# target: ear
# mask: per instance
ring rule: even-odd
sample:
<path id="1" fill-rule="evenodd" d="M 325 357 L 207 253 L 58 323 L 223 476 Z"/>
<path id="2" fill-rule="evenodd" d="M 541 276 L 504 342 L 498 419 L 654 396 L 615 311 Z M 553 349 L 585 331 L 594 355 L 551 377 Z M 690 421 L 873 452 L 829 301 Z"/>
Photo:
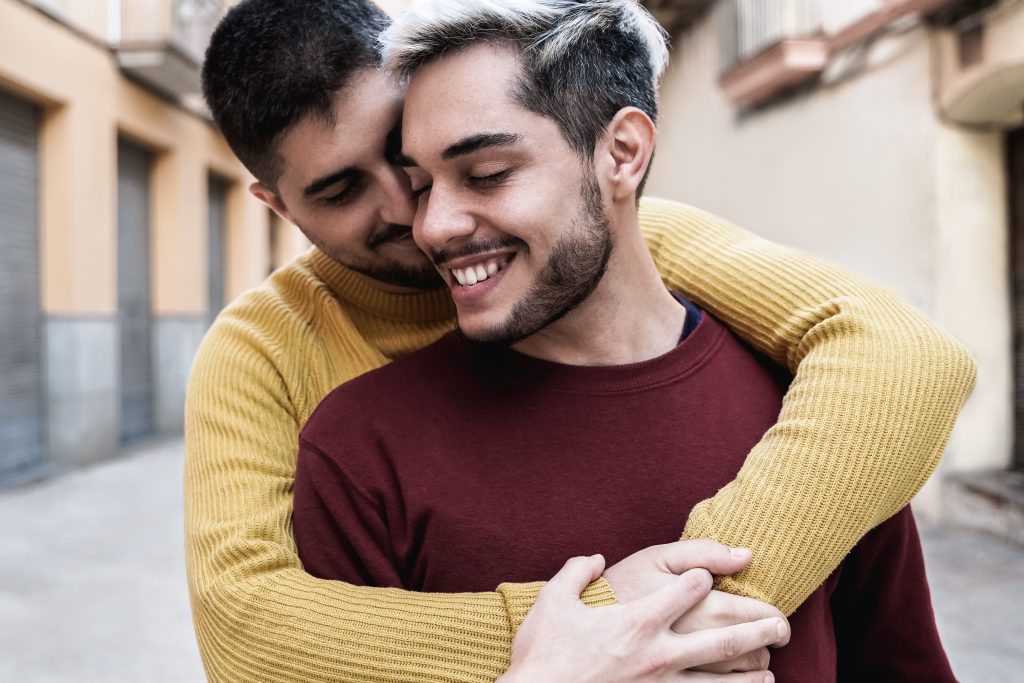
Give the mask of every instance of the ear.
<path id="1" fill-rule="evenodd" d="M 255 181 L 249 187 L 250 193 L 270 208 L 287 221 L 292 222 L 288 209 L 281 199 L 277 192 L 258 181 Z"/>
<path id="2" fill-rule="evenodd" d="M 613 201 L 635 201 L 637 190 L 644 177 L 653 154 L 656 136 L 656 127 L 648 115 L 638 108 L 628 107 L 619 111 L 608 125 L 604 137 L 606 158 L 610 163 L 606 168 L 608 173 L 607 178 L 611 185 Z"/>

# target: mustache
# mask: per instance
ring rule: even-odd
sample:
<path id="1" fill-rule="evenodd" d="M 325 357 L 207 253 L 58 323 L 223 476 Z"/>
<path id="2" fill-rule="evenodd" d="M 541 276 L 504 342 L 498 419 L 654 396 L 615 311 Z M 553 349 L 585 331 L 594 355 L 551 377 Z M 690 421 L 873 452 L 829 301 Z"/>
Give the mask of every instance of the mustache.
<path id="1" fill-rule="evenodd" d="M 454 259 L 477 254 L 509 248 L 517 248 L 528 251 L 528 247 L 524 240 L 509 235 L 503 237 L 476 241 L 448 249 L 430 250 L 428 254 L 435 265 L 447 262 Z"/>
<path id="2" fill-rule="evenodd" d="M 410 234 L 412 230 L 411 226 L 407 226 L 395 224 L 389 224 L 376 232 L 367 239 L 367 247 L 372 250 L 384 243 L 398 239 Z"/>

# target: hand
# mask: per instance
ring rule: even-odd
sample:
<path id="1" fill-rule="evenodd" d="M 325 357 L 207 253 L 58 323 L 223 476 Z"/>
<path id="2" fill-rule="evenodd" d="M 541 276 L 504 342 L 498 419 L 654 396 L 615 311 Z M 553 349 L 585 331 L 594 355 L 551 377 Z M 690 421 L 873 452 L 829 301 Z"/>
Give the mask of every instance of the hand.
<path id="1" fill-rule="evenodd" d="M 671 582 L 675 576 L 693 568 L 702 567 L 715 574 L 730 574 L 745 568 L 751 559 L 751 551 L 744 549 L 732 549 L 709 540 L 683 541 L 646 548 L 622 560 L 605 571 L 604 576 L 615 592 L 619 602 L 628 602 L 650 594 Z M 784 615 L 768 603 L 712 590 L 709 595 L 688 611 L 672 626 L 673 630 L 681 634 L 774 618 L 784 619 Z M 767 648 L 760 648 L 736 658 L 699 667 L 703 671 L 722 673 L 738 671 L 762 671 L 768 668 L 770 657 Z M 780 647 L 788 643 L 788 637 L 772 646 Z"/>
<path id="2" fill-rule="evenodd" d="M 711 576 L 705 569 L 692 569 L 673 579 L 657 590 L 630 603 L 592 609 L 579 601 L 579 595 L 605 568 L 601 555 L 587 558 L 572 558 L 544 588 L 515 637 L 509 670 L 498 681 L 505 683 L 640 683 L 660 681 L 743 683 L 769 683 L 775 679 L 769 672 L 716 674 L 683 670 L 717 661 L 729 660 L 788 638 L 789 629 L 787 621 L 773 618 L 746 624 L 704 630 L 684 635 L 672 632 L 670 625 L 708 594 L 711 588 Z"/>
<path id="3" fill-rule="evenodd" d="M 745 568 L 751 560 L 751 551 L 741 548 L 731 548 L 707 539 L 676 542 L 648 547 L 627 557 L 605 570 L 604 577 L 611 586 L 619 602 L 626 603 L 648 595 L 672 581 L 674 577 L 694 568 L 703 568 L 715 575 L 732 574 Z"/>
<path id="4" fill-rule="evenodd" d="M 760 620 L 774 618 L 785 620 L 784 615 L 772 605 L 750 598 L 734 595 L 713 589 L 704 599 L 678 619 L 672 626 L 673 631 L 681 634 L 692 633 L 702 630 L 755 622 Z M 759 648 L 732 659 L 695 667 L 696 670 L 717 673 L 760 671 L 766 670 L 770 662 L 770 655 L 767 648 Z M 789 635 L 770 646 L 774 648 L 785 646 L 789 641 Z"/>

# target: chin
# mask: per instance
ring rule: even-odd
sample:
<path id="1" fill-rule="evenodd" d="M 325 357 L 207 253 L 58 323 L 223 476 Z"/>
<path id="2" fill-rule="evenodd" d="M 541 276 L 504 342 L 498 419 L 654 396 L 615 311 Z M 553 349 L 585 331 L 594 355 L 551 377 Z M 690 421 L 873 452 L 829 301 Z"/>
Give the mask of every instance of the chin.
<path id="1" fill-rule="evenodd" d="M 510 338 L 508 327 L 504 320 L 497 323 L 487 324 L 482 321 L 472 319 L 465 321 L 461 316 L 458 322 L 460 331 L 465 338 L 475 343 L 482 344 L 491 344 L 501 346 L 509 346 L 517 340 Z"/>

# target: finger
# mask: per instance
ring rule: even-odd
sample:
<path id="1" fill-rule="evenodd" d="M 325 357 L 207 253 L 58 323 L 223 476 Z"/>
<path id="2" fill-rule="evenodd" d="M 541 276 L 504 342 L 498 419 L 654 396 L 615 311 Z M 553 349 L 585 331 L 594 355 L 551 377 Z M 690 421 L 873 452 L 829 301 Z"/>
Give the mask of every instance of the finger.
<path id="1" fill-rule="evenodd" d="M 642 621 L 660 626 L 672 624 L 682 615 L 707 596 L 712 587 L 712 578 L 707 570 L 698 568 L 687 571 L 672 580 L 657 590 L 628 604 L 629 608 L 634 611 Z"/>
<path id="2" fill-rule="evenodd" d="M 570 558 L 554 577 L 547 582 L 541 593 L 551 599 L 569 598 L 578 600 L 580 595 L 587 586 L 601 576 L 605 566 L 605 560 L 600 554 L 587 557 L 576 557 Z"/>
<path id="3" fill-rule="evenodd" d="M 668 571 L 676 574 L 680 574 L 692 568 L 701 567 L 717 575 L 733 574 L 745 568 L 751 560 L 751 550 L 743 548 L 732 548 L 708 539 L 681 541 L 652 547 Z"/>
<path id="4" fill-rule="evenodd" d="M 766 671 L 743 673 L 720 674 L 685 671 L 679 673 L 678 677 L 671 679 L 687 683 L 774 683 L 775 679 L 774 675 Z"/>
<path id="5" fill-rule="evenodd" d="M 706 627 L 717 626 L 724 626 L 755 621 L 774 617 L 785 618 L 782 612 L 772 605 L 749 597 L 735 595 L 717 590 L 712 590 L 703 606 L 710 608 L 713 621 L 706 624 Z"/>
<path id="6" fill-rule="evenodd" d="M 767 670 L 770 663 L 770 650 L 766 647 L 762 647 L 727 661 L 695 667 L 698 670 L 711 673 L 717 673 L 754 672 Z"/>
<path id="7" fill-rule="evenodd" d="M 693 668 L 731 660 L 753 651 L 789 639 L 789 625 L 785 620 L 773 618 L 747 624 L 743 624 L 714 629 L 708 629 L 684 635 L 673 635 L 680 649 L 678 664 L 681 669 Z"/>

